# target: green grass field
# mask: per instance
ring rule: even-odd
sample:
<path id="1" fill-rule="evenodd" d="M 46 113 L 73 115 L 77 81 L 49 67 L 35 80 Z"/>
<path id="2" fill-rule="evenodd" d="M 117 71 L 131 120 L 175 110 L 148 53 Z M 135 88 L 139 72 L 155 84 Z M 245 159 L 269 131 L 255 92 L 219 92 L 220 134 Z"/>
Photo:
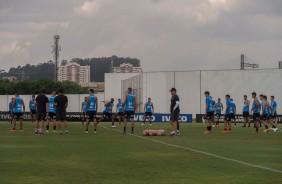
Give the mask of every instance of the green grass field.
<path id="1" fill-rule="evenodd" d="M 135 136 L 127 135 L 111 130 L 110 123 L 101 123 L 96 135 L 91 131 L 88 135 L 84 134 L 84 127 L 77 123 L 69 123 L 70 135 L 60 135 L 49 133 L 42 136 L 35 136 L 30 122 L 25 123 L 25 133 L 8 133 L 11 126 L 4 122 L 0 122 L 0 184 L 19 183 L 35 183 L 39 184 L 44 183 L 107 183 L 111 184 L 120 183 L 132 183 L 136 184 L 143 183 L 176 183 L 230 183 L 248 183 L 261 184 L 270 183 L 282 183 L 282 132 L 253 134 L 253 128 L 236 127 L 231 134 L 221 134 L 222 127 L 213 129 L 212 134 L 208 135 L 203 134 L 204 124 L 181 124 L 181 135 L 177 137 L 166 136 L 162 137 L 146 137 L 150 139 Z M 272 171 L 223 159 L 224 157 L 272 169 Z M 170 132 L 169 123 L 163 124 L 153 124 L 153 129 L 165 129 Z M 136 123 L 136 135 L 141 135 L 143 129 L 151 128 L 147 125 L 143 127 Z M 220 157 L 216 157 L 187 150 L 187 148 L 206 152 Z M 121 125 L 114 130 L 122 131 Z M 181 147 L 173 147 L 174 144 Z M 151 140 L 161 141 L 156 142 Z"/>

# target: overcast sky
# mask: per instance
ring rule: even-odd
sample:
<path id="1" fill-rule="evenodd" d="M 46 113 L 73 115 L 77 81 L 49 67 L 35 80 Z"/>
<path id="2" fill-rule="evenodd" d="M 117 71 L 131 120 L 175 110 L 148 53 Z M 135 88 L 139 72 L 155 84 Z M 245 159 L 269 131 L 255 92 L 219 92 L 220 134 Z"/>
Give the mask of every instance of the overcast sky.
<path id="1" fill-rule="evenodd" d="M 249 62 L 259 63 L 261 68 L 273 68 L 278 66 L 278 61 L 282 59 L 282 0 L 276 0 L 0 0 L 0 69 L 6 69 L 20 65 L 41 63 L 53 59 L 51 52 L 51 47 L 53 43 L 53 35 L 57 33 L 61 36 L 60 43 L 62 50 L 60 54 L 60 60 L 65 59 L 69 60 L 75 57 L 83 58 L 109 56 L 114 55 L 125 57 L 135 57 L 141 60 L 144 71 L 216 69 L 239 68 L 240 54 L 245 53 Z"/>

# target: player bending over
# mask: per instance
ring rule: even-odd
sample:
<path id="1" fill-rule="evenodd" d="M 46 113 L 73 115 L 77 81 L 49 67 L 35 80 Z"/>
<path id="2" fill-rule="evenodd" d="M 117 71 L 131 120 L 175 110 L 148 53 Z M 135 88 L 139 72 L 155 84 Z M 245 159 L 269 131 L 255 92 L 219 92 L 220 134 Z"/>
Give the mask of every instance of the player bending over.
<path id="1" fill-rule="evenodd" d="M 97 124 L 104 120 L 104 119 L 108 119 L 108 120 L 112 121 L 112 128 L 116 128 L 116 125 L 114 123 L 114 116 L 112 112 L 112 109 L 114 105 L 114 98 L 111 98 L 110 102 L 106 103 L 105 105 L 105 109 L 104 109 L 102 118 L 98 120 L 100 121 L 97 122 Z"/>

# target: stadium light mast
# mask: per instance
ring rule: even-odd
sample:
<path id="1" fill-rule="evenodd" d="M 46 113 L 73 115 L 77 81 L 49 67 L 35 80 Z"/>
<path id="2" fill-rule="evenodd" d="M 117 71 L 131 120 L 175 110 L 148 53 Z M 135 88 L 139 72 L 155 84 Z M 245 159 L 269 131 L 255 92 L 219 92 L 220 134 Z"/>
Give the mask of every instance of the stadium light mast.
<path id="1" fill-rule="evenodd" d="M 55 35 L 53 36 L 54 40 L 54 46 L 53 44 L 52 49 L 53 57 L 55 61 L 55 80 L 57 83 L 58 79 L 58 65 L 59 55 L 59 51 L 61 51 L 61 45 L 60 47 L 59 42 L 60 37 L 59 35 Z"/>
<path id="2" fill-rule="evenodd" d="M 240 66 L 241 70 L 243 70 L 247 67 L 252 68 L 252 69 L 259 68 L 259 64 L 255 64 L 247 63 L 245 62 L 245 58 L 246 58 L 244 54 L 241 54 L 241 68 Z"/>

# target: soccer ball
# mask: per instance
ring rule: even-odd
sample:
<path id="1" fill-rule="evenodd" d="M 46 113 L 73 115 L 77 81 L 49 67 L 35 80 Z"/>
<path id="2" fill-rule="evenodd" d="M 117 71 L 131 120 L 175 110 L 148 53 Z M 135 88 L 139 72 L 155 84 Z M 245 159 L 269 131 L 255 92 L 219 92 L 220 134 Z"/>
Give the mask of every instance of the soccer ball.
<path id="1" fill-rule="evenodd" d="M 148 136 L 149 135 L 149 131 L 147 130 L 143 130 L 143 136 Z"/>

